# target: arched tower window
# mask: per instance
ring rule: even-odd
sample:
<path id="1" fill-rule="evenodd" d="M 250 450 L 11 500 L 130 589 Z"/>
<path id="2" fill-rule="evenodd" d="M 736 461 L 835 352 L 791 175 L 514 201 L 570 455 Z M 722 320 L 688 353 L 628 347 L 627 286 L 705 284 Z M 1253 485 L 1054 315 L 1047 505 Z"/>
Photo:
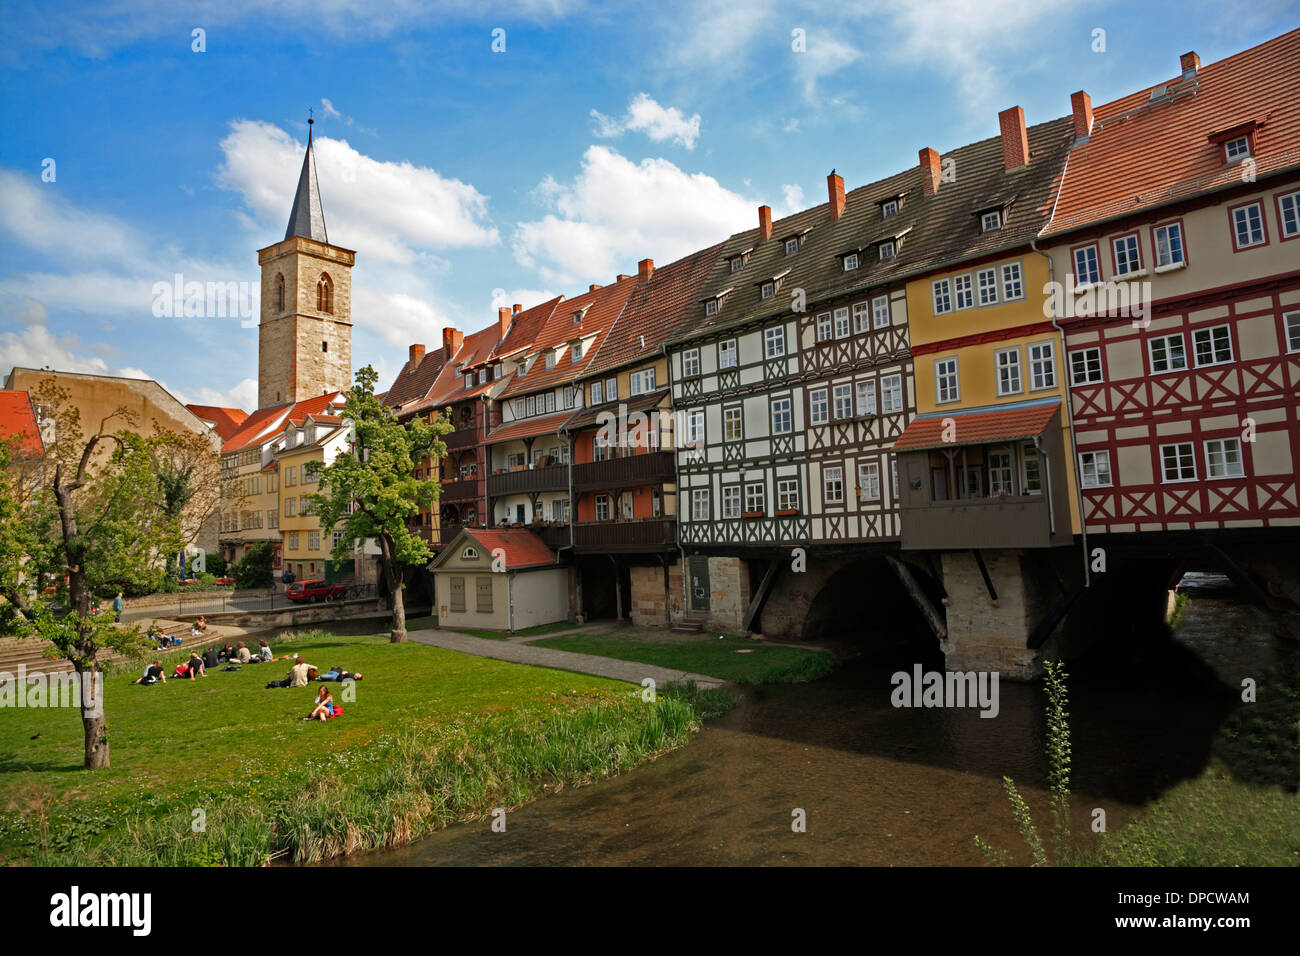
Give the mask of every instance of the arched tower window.
<path id="1" fill-rule="evenodd" d="M 276 308 L 278 313 L 283 313 L 285 309 L 285 281 L 283 275 L 277 275 L 276 284 Z"/>
<path id="2" fill-rule="evenodd" d="M 317 311 L 329 314 L 333 314 L 333 288 L 331 280 L 327 274 L 322 274 L 317 287 L 318 296 L 317 305 Z"/>

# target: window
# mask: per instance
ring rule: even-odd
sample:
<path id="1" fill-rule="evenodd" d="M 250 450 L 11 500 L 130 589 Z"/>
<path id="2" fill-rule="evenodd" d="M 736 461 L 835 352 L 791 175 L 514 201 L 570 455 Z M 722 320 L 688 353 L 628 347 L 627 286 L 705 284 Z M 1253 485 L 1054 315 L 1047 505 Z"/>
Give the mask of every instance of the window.
<path id="1" fill-rule="evenodd" d="M 738 363 L 737 348 L 737 344 L 735 339 L 730 339 L 718 343 L 718 367 L 721 369 L 737 367 Z"/>
<path id="2" fill-rule="evenodd" d="M 1021 355 L 1019 347 L 995 352 L 995 360 L 997 371 L 997 392 L 1000 396 L 1018 393 L 1022 391 Z"/>
<path id="3" fill-rule="evenodd" d="M 850 311 L 848 307 L 836 308 L 834 314 L 834 323 L 835 337 L 836 339 L 847 337 L 850 333 Z"/>
<path id="4" fill-rule="evenodd" d="M 733 406 L 724 408 L 722 415 L 723 423 L 723 441 L 738 441 L 743 437 L 742 430 L 742 406 Z"/>
<path id="5" fill-rule="evenodd" d="M 1141 271 L 1140 251 L 1138 237 L 1136 233 L 1112 239 L 1116 276 L 1124 276 Z"/>
<path id="6" fill-rule="evenodd" d="M 935 315 L 943 314 L 952 311 L 952 304 L 949 280 L 945 279 L 932 282 L 933 310 Z"/>
<path id="7" fill-rule="evenodd" d="M 321 543 L 321 533 L 318 531 L 310 531 L 308 534 L 308 550 L 313 551 L 319 551 Z"/>
<path id="8" fill-rule="evenodd" d="M 937 403 L 953 402 L 959 400 L 958 363 L 956 358 L 939 359 L 935 363 L 936 397 Z"/>
<path id="9" fill-rule="evenodd" d="M 894 501 L 897 501 L 899 497 L 897 461 L 896 456 L 891 456 L 890 460 L 891 478 L 891 494 Z"/>
<path id="10" fill-rule="evenodd" d="M 810 391 L 810 425 L 817 425 L 825 424 L 829 418 L 828 393 L 826 387 Z"/>
<path id="11" fill-rule="evenodd" d="M 864 302 L 854 304 L 853 309 L 853 328 L 855 334 L 865 332 L 870 328 L 869 304 Z"/>
<path id="12" fill-rule="evenodd" d="M 827 466 L 823 470 L 824 504 L 842 504 L 844 499 L 843 470 L 842 466 Z"/>
<path id="13" fill-rule="evenodd" d="M 1185 264 L 1180 223 L 1172 223 L 1156 227 L 1153 231 L 1157 269 L 1172 267 Z"/>
<path id="14" fill-rule="evenodd" d="M 834 417 L 839 420 L 853 417 L 852 385 L 848 383 L 835 385 L 833 389 L 833 403 Z"/>
<path id="15" fill-rule="evenodd" d="M 1031 388 L 1036 390 L 1056 387 L 1054 355 L 1054 346 L 1052 342 L 1044 342 L 1030 345 L 1029 350 L 1031 369 Z"/>
<path id="16" fill-rule="evenodd" d="M 890 317 L 889 300 L 889 295 L 880 295 L 872 299 L 872 318 L 873 328 L 884 328 L 889 326 L 891 321 Z"/>
<path id="17" fill-rule="evenodd" d="M 1024 293 L 1022 269 L 1019 262 L 1004 264 L 1002 268 L 1002 297 L 1004 301 L 1016 300 L 1024 297 Z"/>
<path id="18" fill-rule="evenodd" d="M 317 286 L 317 311 L 329 314 L 333 314 L 333 289 L 332 282 L 327 274 L 322 274 Z"/>
<path id="19" fill-rule="evenodd" d="M 741 509 L 741 488 L 737 485 L 723 486 L 721 490 L 722 494 L 721 515 L 722 519 L 736 519 L 740 517 Z"/>
<path id="20" fill-rule="evenodd" d="M 702 409 L 693 409 L 688 412 L 686 440 L 688 446 L 703 444 L 705 435 L 704 430 L 704 413 Z"/>
<path id="21" fill-rule="evenodd" d="M 798 511 L 798 484 L 796 479 L 778 479 L 777 484 L 777 511 Z"/>
<path id="22" fill-rule="evenodd" d="M 297 502 L 296 498 L 285 498 L 285 517 L 292 517 L 296 516 L 297 512 L 296 506 Z"/>
<path id="23" fill-rule="evenodd" d="M 629 380 L 629 391 L 632 396 L 643 394 L 655 390 L 655 367 L 651 367 L 631 373 Z"/>
<path id="24" fill-rule="evenodd" d="M 848 271 L 857 270 L 859 263 L 859 258 L 857 253 L 851 253 L 843 257 L 843 267 L 844 271 Z"/>
<path id="25" fill-rule="evenodd" d="M 267 509 L 267 520 L 266 527 L 270 529 L 277 529 L 279 516 L 277 509 Z"/>
<path id="26" fill-rule="evenodd" d="M 526 463 L 524 452 L 507 453 L 507 468 L 513 469 L 516 468 L 522 468 Z"/>
<path id="27" fill-rule="evenodd" d="M 902 412 L 904 407 L 901 375 L 892 375 L 881 378 L 881 384 L 882 400 L 881 405 L 883 413 Z"/>
<path id="28" fill-rule="evenodd" d="M 760 298 L 763 300 L 767 300 L 773 298 L 775 293 L 775 283 L 771 281 L 762 283 L 760 290 Z"/>
<path id="29" fill-rule="evenodd" d="M 583 351 L 584 347 L 582 342 L 577 342 L 572 345 L 571 350 L 571 361 L 576 362 L 580 361 L 583 355 Z"/>
<path id="30" fill-rule="evenodd" d="M 612 456 L 609 450 L 610 446 L 609 441 L 603 434 L 598 433 L 593 440 L 593 461 L 604 461 L 610 459 Z"/>
<path id="31" fill-rule="evenodd" d="M 879 462 L 866 462 L 858 464 L 858 486 L 860 497 L 865 500 L 875 501 L 880 499 L 881 495 L 879 467 Z"/>
<path id="32" fill-rule="evenodd" d="M 745 503 L 744 510 L 746 514 L 761 514 L 766 512 L 765 499 L 765 488 L 761 482 L 755 482 L 745 484 Z"/>
<path id="33" fill-rule="evenodd" d="M 897 200 L 888 200 L 882 204 L 882 219 L 886 219 L 897 214 L 899 209 Z"/>
<path id="34" fill-rule="evenodd" d="M 1160 446 L 1160 451 L 1163 481 L 1168 482 L 1176 482 L 1192 480 L 1196 478 L 1194 451 L 1194 445 L 1190 442 L 1182 442 Z"/>
<path id="35" fill-rule="evenodd" d="M 591 401 L 592 405 L 598 405 L 603 403 L 603 384 L 599 381 L 595 381 L 591 383 Z"/>
<path id="36" fill-rule="evenodd" d="M 557 521 L 568 522 L 570 513 L 569 502 L 567 498 L 558 498 L 551 501 L 551 521 Z"/>
<path id="37" fill-rule="evenodd" d="M 566 387 L 563 391 L 563 407 L 566 409 L 571 409 L 575 407 L 576 401 L 576 390 L 572 387 Z"/>
<path id="38" fill-rule="evenodd" d="M 549 370 L 555 368 L 557 359 L 557 352 L 554 350 L 550 350 L 546 353 L 545 360 L 545 367 Z"/>
<path id="39" fill-rule="evenodd" d="M 525 398 L 525 406 L 526 416 L 529 417 L 536 415 L 542 410 L 537 407 L 537 395 L 530 395 Z"/>
<path id="40" fill-rule="evenodd" d="M 742 269 L 744 261 L 742 256 L 735 256 L 730 261 L 730 272 L 734 274 Z"/>
<path id="41" fill-rule="evenodd" d="M 1187 364 L 1182 334 L 1174 334 L 1166 336 L 1153 338 L 1149 343 L 1151 370 L 1153 374 L 1187 369 Z"/>
<path id="42" fill-rule="evenodd" d="M 876 415 L 876 392 L 874 380 L 866 380 L 856 383 L 856 400 L 857 414 L 861 416 Z"/>
<path id="43" fill-rule="evenodd" d="M 709 299 L 705 304 L 706 316 L 716 316 L 718 311 L 718 306 L 719 304 L 717 299 Z"/>
<path id="44" fill-rule="evenodd" d="M 1207 440 L 1204 444 L 1207 467 L 1207 477 L 1213 479 L 1244 477 L 1244 470 L 1242 460 L 1240 442 L 1237 438 Z"/>
<path id="45" fill-rule="evenodd" d="M 285 474 L 284 485 L 287 487 L 296 485 L 297 481 L 297 466 L 288 466 L 285 470 Z"/>
<path id="46" fill-rule="evenodd" d="M 983 232 L 988 232 L 1000 229 L 1002 224 L 1001 215 L 1001 211 L 995 211 L 983 213 L 981 219 L 981 228 Z"/>
<path id="47" fill-rule="evenodd" d="M 1012 457 L 1010 449 L 1004 447 L 988 450 L 989 492 L 991 496 L 1001 495 L 1005 496 L 1014 495 Z"/>
<path id="48" fill-rule="evenodd" d="M 450 602 L 449 609 L 454 612 L 464 612 L 466 609 L 465 596 L 465 577 L 450 577 Z"/>
<path id="49" fill-rule="evenodd" d="M 692 504 L 692 519 L 699 521 L 706 521 L 710 518 L 709 489 L 693 489 L 691 498 Z"/>
<path id="50" fill-rule="evenodd" d="M 785 255 L 789 256 L 797 253 L 799 246 L 799 240 L 797 237 L 793 237 L 786 240 L 784 245 Z"/>
<path id="51" fill-rule="evenodd" d="M 778 327 L 766 329 L 764 333 L 765 353 L 767 358 L 785 356 L 785 348 L 784 327 Z"/>
<path id="52" fill-rule="evenodd" d="M 957 310 L 971 308 L 974 302 L 973 297 L 972 280 L 970 274 L 954 277 L 953 284 L 955 299 L 954 306 Z"/>
<path id="53" fill-rule="evenodd" d="M 979 293 L 979 305 L 984 306 L 998 304 L 996 269 L 990 268 L 981 270 L 977 274 L 977 282 Z"/>
<path id="54" fill-rule="evenodd" d="M 1074 351 L 1070 353 L 1071 383 L 1074 386 L 1100 383 L 1102 381 L 1101 356 L 1100 348 L 1094 347 Z"/>
<path id="55" fill-rule="evenodd" d="M 1262 244 L 1266 242 L 1266 235 L 1264 229 L 1261 203 L 1256 202 L 1232 210 L 1234 229 L 1234 239 L 1236 248 L 1240 249 Z"/>
<path id="56" fill-rule="evenodd" d="M 493 596 L 492 577 L 487 575 L 479 575 L 475 577 L 476 587 L 476 613 L 493 613 Z"/>
<path id="57" fill-rule="evenodd" d="M 1277 200 L 1278 206 L 1278 217 L 1282 238 L 1287 239 L 1300 236 L 1300 192 L 1294 192 L 1289 194 L 1279 196 Z"/>
<path id="58" fill-rule="evenodd" d="M 1109 487 L 1112 482 L 1110 464 L 1109 451 L 1080 452 L 1079 457 L 1083 488 Z"/>
<path id="59" fill-rule="evenodd" d="M 1092 244 L 1074 250 L 1075 283 L 1079 286 L 1101 282 L 1099 262 L 1098 247 Z"/>
<path id="60" fill-rule="evenodd" d="M 1227 324 L 1206 329 L 1193 330 L 1193 340 L 1195 360 L 1197 367 L 1231 362 L 1233 357 L 1230 332 Z"/>
<path id="61" fill-rule="evenodd" d="M 682 362 L 683 378 L 695 377 L 701 375 L 701 367 L 700 352 L 698 348 L 693 348 L 687 350 L 682 353 Z"/>
<path id="62" fill-rule="evenodd" d="M 1228 163 L 1232 163 L 1250 156 L 1251 154 L 1250 145 L 1248 137 L 1243 136 L 1228 141 L 1224 143 L 1225 158 Z"/>
<path id="63" fill-rule="evenodd" d="M 328 352 L 328 342 L 323 340 L 321 344 L 321 350 L 324 354 Z"/>
<path id="64" fill-rule="evenodd" d="M 283 275 L 278 275 L 276 281 L 276 308 L 277 312 L 283 312 L 285 309 L 285 281 Z"/>
<path id="65" fill-rule="evenodd" d="M 1300 352 L 1300 311 L 1294 311 L 1283 315 L 1287 341 L 1287 352 Z"/>
<path id="66" fill-rule="evenodd" d="M 792 404 L 789 396 L 771 400 L 772 434 L 789 434 L 792 430 Z"/>
<path id="67" fill-rule="evenodd" d="M 594 505 L 595 520 L 602 521 L 607 521 L 610 517 L 610 497 L 605 494 L 596 494 Z"/>
<path id="68" fill-rule="evenodd" d="M 896 255 L 896 243 L 892 240 L 880 243 L 878 250 L 878 261 L 884 261 L 892 260 Z"/>
<path id="69" fill-rule="evenodd" d="M 817 316 L 816 323 L 816 341 L 820 342 L 828 340 L 832 338 L 832 318 L 831 313 L 827 312 Z"/>
<path id="70" fill-rule="evenodd" d="M 1042 486 L 1041 479 L 1041 467 L 1039 455 L 1036 446 L 1032 443 L 1027 443 L 1022 446 L 1022 467 L 1021 476 L 1023 493 L 1030 495 L 1040 494 Z"/>
<path id="71" fill-rule="evenodd" d="M 300 539 L 299 532 L 288 532 L 288 549 L 292 551 L 297 551 L 299 548 Z"/>
<path id="72" fill-rule="evenodd" d="M 661 517 L 663 513 L 662 506 L 662 494 L 659 487 L 653 487 L 651 492 L 652 512 L 652 517 Z M 567 517 L 567 506 L 566 508 L 566 519 Z"/>

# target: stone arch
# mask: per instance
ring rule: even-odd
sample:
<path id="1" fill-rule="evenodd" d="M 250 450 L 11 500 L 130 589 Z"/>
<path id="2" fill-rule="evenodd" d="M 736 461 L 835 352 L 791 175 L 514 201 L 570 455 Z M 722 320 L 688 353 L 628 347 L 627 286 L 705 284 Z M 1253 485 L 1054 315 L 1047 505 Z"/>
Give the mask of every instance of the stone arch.
<path id="1" fill-rule="evenodd" d="M 333 314 L 334 304 L 333 283 L 328 273 L 322 273 L 317 285 L 317 311 L 327 314 Z"/>
<path id="2" fill-rule="evenodd" d="M 285 280 L 283 274 L 277 274 L 275 285 L 276 307 L 277 314 L 284 312 L 286 303 L 285 288 Z"/>

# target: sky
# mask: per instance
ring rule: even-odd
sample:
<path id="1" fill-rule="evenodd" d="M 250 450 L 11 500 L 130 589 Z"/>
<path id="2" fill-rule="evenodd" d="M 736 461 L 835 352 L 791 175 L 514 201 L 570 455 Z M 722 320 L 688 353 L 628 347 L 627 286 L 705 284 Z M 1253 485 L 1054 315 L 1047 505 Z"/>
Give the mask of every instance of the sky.
<path id="1" fill-rule="evenodd" d="M 946 151 L 997 134 L 997 111 L 1019 104 L 1031 126 L 1070 113 L 1069 94 L 1084 88 L 1098 104 L 1178 75 L 1179 54 L 1192 49 L 1210 63 L 1300 25 L 1299 0 L 1115 2 L 1055 0 L 801 2 L 587 3 L 576 0 L 304 0 L 110 3 L 7 2 L 0 42 L 0 379 L 15 365 L 156 379 L 184 402 L 255 408 L 258 342 L 254 318 L 160 314 L 156 286 L 176 281 L 260 284 L 256 251 L 283 238 L 312 115 L 322 205 L 331 242 L 353 251 L 353 367 L 374 366 L 384 389 L 400 369 L 412 342 L 436 347 L 447 324 L 471 333 L 493 321 L 498 304 L 533 304 L 632 272 L 643 257 L 662 265 L 756 224 L 761 203 L 782 215 L 826 201 L 825 175 L 835 167 L 851 190 L 914 165 L 921 147 Z"/>

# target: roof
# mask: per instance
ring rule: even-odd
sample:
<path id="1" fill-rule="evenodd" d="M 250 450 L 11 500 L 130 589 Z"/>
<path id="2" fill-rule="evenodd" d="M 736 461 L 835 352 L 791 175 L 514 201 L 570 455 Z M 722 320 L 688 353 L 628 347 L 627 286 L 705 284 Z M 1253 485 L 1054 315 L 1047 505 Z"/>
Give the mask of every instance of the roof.
<path id="1" fill-rule="evenodd" d="M 0 441 L 17 438 L 16 451 L 19 458 L 38 458 L 43 457 L 45 449 L 28 391 L 8 390 L 0 390 Z"/>
<path id="2" fill-rule="evenodd" d="M 409 358 L 382 399 L 384 405 L 390 407 L 399 407 L 413 401 L 424 398 L 430 391 L 446 363 L 447 359 L 445 346 L 421 355 L 419 360 L 412 362 Z"/>
<path id="3" fill-rule="evenodd" d="M 317 421 L 325 419 L 325 408 L 331 405 L 340 406 L 344 404 L 345 398 L 343 392 L 331 392 L 293 404 L 285 404 L 259 409 L 250 414 L 236 431 L 223 443 L 222 454 L 228 454 L 254 446 L 275 438 L 281 433 L 288 422 L 299 425 L 310 415 Z"/>
<path id="4" fill-rule="evenodd" d="M 561 412 L 517 420 L 500 426 L 487 435 L 485 442 L 493 443 L 557 433 L 559 429 L 573 414 L 573 410 L 566 410 Z"/>
<path id="5" fill-rule="evenodd" d="M 572 415 L 563 427 L 566 432 L 573 432 L 583 428 L 594 426 L 600 422 L 600 415 L 608 413 L 618 415 L 621 407 L 624 412 L 629 415 L 636 412 L 642 412 L 657 407 L 667 397 L 669 390 L 665 388 L 631 397 L 581 409 Z"/>
<path id="6" fill-rule="evenodd" d="M 1187 196 L 1243 182 L 1242 163 L 1225 164 L 1222 144 L 1212 139 L 1244 124 L 1258 123 L 1253 156 L 1256 177 L 1300 164 L 1300 33 L 1298 29 L 1154 87 L 1148 87 L 1094 109 L 1091 134 L 1074 147 L 1047 234 L 1059 233 Z M 1166 90 L 1152 102 L 1152 91 Z"/>
<path id="7" fill-rule="evenodd" d="M 558 557 L 535 533 L 526 529 L 479 529 L 464 528 L 462 534 L 471 538 L 488 553 L 494 553 L 499 549 L 504 552 L 504 564 L 507 571 L 558 564 Z"/>
<path id="8" fill-rule="evenodd" d="M 1041 434 L 1057 413 L 1061 405 L 1060 398 L 1054 397 L 997 408 L 982 407 L 974 409 L 927 413 L 912 420 L 893 446 L 893 452 L 983 444 L 991 442 L 1030 439 Z M 945 440 L 946 424 L 953 422 L 953 440 Z"/>
<path id="9" fill-rule="evenodd" d="M 507 356 L 528 348 L 542 331 L 564 297 L 562 295 L 532 308 L 525 310 L 513 317 L 505 338 L 501 340 L 494 351 L 495 356 Z"/>
<path id="10" fill-rule="evenodd" d="M 249 414 L 240 409 L 192 404 L 187 404 L 186 408 L 202 419 L 213 423 L 215 429 L 224 442 L 229 439 L 247 418 Z"/>
<path id="11" fill-rule="evenodd" d="M 336 391 L 323 394 L 294 404 L 288 416 L 288 420 L 296 425 L 302 424 L 308 416 L 312 416 L 314 420 L 321 421 L 325 413 L 326 409 L 332 406 L 341 406 L 345 404 L 346 400 L 344 393 Z"/>
<path id="12" fill-rule="evenodd" d="M 328 240 L 318 186 L 311 132 L 312 121 L 309 119 L 309 138 L 284 240 L 297 236 L 305 237 L 327 244 Z"/>

